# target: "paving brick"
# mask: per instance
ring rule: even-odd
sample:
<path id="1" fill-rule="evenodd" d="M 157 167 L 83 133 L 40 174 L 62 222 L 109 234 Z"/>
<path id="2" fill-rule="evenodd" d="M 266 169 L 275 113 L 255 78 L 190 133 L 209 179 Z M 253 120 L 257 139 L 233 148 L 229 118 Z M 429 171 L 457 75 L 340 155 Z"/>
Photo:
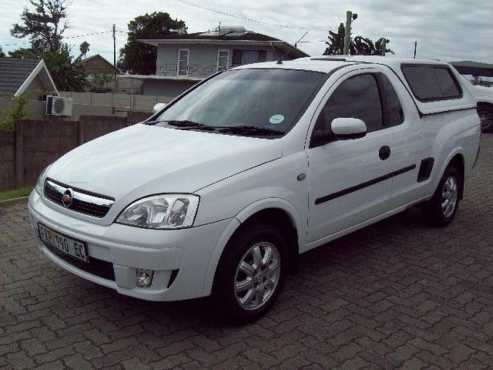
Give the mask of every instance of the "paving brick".
<path id="1" fill-rule="evenodd" d="M 80 370 L 86 370 L 92 368 L 92 364 L 84 359 L 80 354 L 75 354 L 77 355 L 70 356 L 64 359 L 64 362 L 69 369 Z"/>
<path id="2" fill-rule="evenodd" d="M 285 290 L 272 310 L 257 323 L 235 328 L 208 319 L 206 306 L 189 302 L 173 304 L 144 302 L 120 296 L 113 291 L 82 280 L 53 265 L 38 250 L 26 217 L 26 205 L 21 203 L 0 206 L 0 369 L 37 368 L 53 370 L 70 368 L 133 369 L 255 369 L 262 368 L 351 369 L 489 369 L 493 363 L 493 236 L 490 229 L 493 216 L 491 181 L 493 175 L 493 135 L 484 135 L 477 176 L 466 182 L 466 193 L 456 220 L 447 229 L 433 229 L 426 226 L 418 209 L 413 209 L 331 243 L 331 247 L 313 250 L 300 258 L 300 273 L 288 277 Z"/>

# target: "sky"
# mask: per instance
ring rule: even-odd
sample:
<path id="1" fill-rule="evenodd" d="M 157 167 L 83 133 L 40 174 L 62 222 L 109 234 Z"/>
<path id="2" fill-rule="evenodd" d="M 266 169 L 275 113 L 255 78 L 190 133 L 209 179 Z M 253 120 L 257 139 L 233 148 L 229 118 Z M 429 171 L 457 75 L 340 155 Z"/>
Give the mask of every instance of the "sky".
<path id="1" fill-rule="evenodd" d="M 157 11 L 167 11 L 171 16 L 185 21 L 189 32 L 205 31 L 216 27 L 220 23 L 224 26 L 244 26 L 250 30 L 276 37 L 293 44 L 308 31 L 308 35 L 297 46 L 310 55 L 319 55 L 323 53 L 329 30 L 336 31 L 340 22 L 345 20 L 347 9 L 358 14 L 358 18 L 353 24 L 353 36 L 362 35 L 375 39 L 385 37 L 391 40 L 389 47 L 400 57 L 412 57 L 414 42 L 418 42 L 417 57 L 450 60 L 471 60 L 493 63 L 493 0 L 354 0 L 345 2 L 338 0 L 238 0 L 234 2 L 223 0 L 131 0 L 68 0 L 68 23 L 70 27 L 65 33 L 66 41 L 72 46 L 73 54 L 77 54 L 81 42 L 86 41 L 90 43 L 90 51 L 88 55 L 101 54 L 109 60 L 113 60 L 112 24 L 117 25 L 117 50 L 125 44 L 128 22 L 136 16 Z M 14 39 L 9 33 L 13 23 L 18 22 L 23 9 L 30 4 L 27 0 L 0 0 L 0 46 L 5 51 L 29 46 L 28 39 Z"/>

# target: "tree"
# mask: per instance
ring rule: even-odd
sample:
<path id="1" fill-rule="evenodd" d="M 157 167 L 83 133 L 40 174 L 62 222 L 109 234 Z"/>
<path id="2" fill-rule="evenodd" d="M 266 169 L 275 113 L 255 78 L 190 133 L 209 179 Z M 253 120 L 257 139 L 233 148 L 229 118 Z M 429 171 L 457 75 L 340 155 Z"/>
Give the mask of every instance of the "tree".
<path id="1" fill-rule="evenodd" d="M 395 54 L 392 50 L 387 48 L 387 46 L 390 42 L 390 40 L 383 37 L 374 42 L 369 38 L 361 36 L 357 36 L 350 41 L 350 55 L 384 55 L 387 53 Z M 323 55 L 340 55 L 344 54 L 344 49 L 345 27 L 343 23 L 341 23 L 338 29 L 338 33 L 336 33 L 329 31 L 328 41 L 326 43 L 328 46 Z"/>
<path id="2" fill-rule="evenodd" d="M 67 8 L 66 3 L 67 0 L 30 0 L 30 4 L 34 7 L 33 11 L 26 9 L 25 8 L 21 16 L 21 22 L 13 26 L 11 33 L 14 37 L 20 38 L 29 37 L 31 42 L 31 48 L 22 48 L 9 53 L 10 57 L 18 58 L 43 59 L 58 89 L 63 90 L 82 91 L 86 85 L 86 75 L 84 70 L 80 64 L 81 59 L 89 49 L 89 43 L 83 42 L 80 46 L 80 50 L 81 54 L 74 60 L 71 55 L 69 46 L 63 42 L 63 34 L 68 27 L 65 21 Z"/>
<path id="3" fill-rule="evenodd" d="M 328 41 L 326 43 L 328 46 L 323 55 L 342 55 L 344 52 L 345 27 L 343 23 L 341 23 L 338 28 L 338 32 L 336 33 L 329 31 Z"/>
<path id="4" fill-rule="evenodd" d="M 45 62 L 56 85 L 59 90 L 72 91 L 83 91 L 87 85 L 86 74 L 78 59 L 78 58 L 74 61 L 71 55 L 68 45 L 64 44 L 58 51 L 48 51 L 42 54 L 41 56 Z"/>
<path id="5" fill-rule="evenodd" d="M 36 52 L 29 48 L 21 48 L 14 51 L 9 52 L 9 56 L 13 58 L 24 59 L 36 59 L 40 58 L 40 54 Z"/>
<path id="6" fill-rule="evenodd" d="M 5 55 L 1 47 L 0 48 L 0 58 L 5 57 Z"/>
<path id="7" fill-rule="evenodd" d="M 66 0 L 30 0 L 30 4 L 34 7 L 34 11 L 25 8 L 21 16 L 21 22 L 13 25 L 11 32 L 12 36 L 19 38 L 30 37 L 32 49 L 37 52 L 48 51 L 56 51 L 60 49 L 62 42 L 63 33 L 67 29 L 68 25 L 64 20 L 66 17 Z"/>
<path id="8" fill-rule="evenodd" d="M 85 57 L 89 51 L 90 47 L 90 45 L 87 41 L 83 41 L 85 42 L 81 43 L 79 48 L 80 50 L 80 54 L 79 58 L 81 59 Z"/>
<path id="9" fill-rule="evenodd" d="M 156 71 L 156 62 L 157 52 L 155 47 L 138 42 L 137 40 L 143 38 L 157 38 L 172 33 L 173 30 L 182 30 L 186 32 L 186 26 L 184 21 L 176 19 L 172 19 L 168 13 L 162 12 L 154 12 L 154 13 L 136 17 L 136 18 L 128 23 L 128 39 L 126 45 L 120 51 L 120 58 L 118 66 L 121 70 L 136 74 L 154 74 Z"/>

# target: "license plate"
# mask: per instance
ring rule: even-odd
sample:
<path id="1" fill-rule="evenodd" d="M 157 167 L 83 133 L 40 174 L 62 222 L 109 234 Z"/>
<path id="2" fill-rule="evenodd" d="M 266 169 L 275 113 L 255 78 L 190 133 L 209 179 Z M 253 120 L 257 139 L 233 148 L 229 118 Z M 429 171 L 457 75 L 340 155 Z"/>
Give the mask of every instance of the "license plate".
<path id="1" fill-rule="evenodd" d="M 87 252 L 87 247 L 85 243 L 68 237 L 57 232 L 47 227 L 42 224 L 38 223 L 38 233 L 41 240 L 44 243 L 48 246 L 56 249 L 65 254 L 85 262 L 89 262 L 89 258 Z"/>

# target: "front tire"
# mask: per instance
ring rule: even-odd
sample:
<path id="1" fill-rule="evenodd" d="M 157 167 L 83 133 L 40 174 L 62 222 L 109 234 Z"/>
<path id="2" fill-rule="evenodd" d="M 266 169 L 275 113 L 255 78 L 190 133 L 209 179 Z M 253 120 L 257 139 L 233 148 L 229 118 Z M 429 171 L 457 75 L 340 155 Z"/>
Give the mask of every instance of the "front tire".
<path id="1" fill-rule="evenodd" d="M 463 179 L 458 170 L 454 166 L 449 166 L 442 177 L 438 186 L 431 200 L 427 202 L 424 208 L 425 215 L 428 222 L 431 226 L 442 227 L 449 225 L 454 219 L 458 209 L 460 200 L 460 193 L 462 186 Z"/>
<path id="2" fill-rule="evenodd" d="M 231 239 L 226 248 L 219 264 L 214 285 L 214 304 L 223 317 L 234 323 L 246 323 L 254 321 L 266 313 L 277 298 L 283 286 L 287 264 L 286 242 L 278 230 L 274 226 L 259 224 L 253 224 L 245 227 Z"/>

